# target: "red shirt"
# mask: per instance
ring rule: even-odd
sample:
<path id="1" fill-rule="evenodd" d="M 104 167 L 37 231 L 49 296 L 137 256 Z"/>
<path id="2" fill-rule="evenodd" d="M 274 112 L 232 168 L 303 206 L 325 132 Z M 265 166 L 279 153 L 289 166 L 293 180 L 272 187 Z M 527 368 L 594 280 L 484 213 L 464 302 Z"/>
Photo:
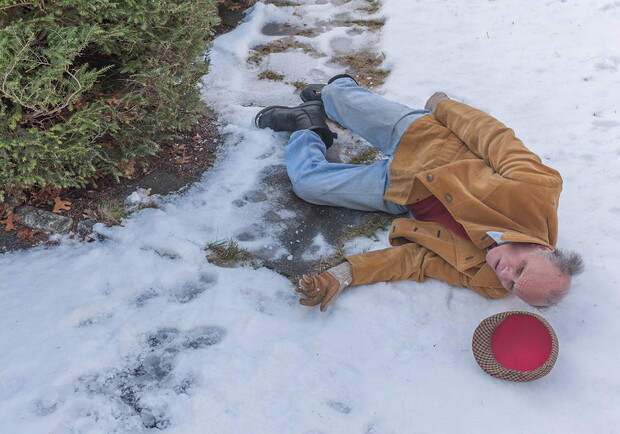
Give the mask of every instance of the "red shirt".
<path id="1" fill-rule="evenodd" d="M 418 202 L 406 205 L 406 206 L 416 220 L 437 222 L 442 224 L 458 235 L 467 240 L 471 240 L 464 228 L 460 223 L 456 221 L 446 208 L 435 196 L 432 195 Z"/>

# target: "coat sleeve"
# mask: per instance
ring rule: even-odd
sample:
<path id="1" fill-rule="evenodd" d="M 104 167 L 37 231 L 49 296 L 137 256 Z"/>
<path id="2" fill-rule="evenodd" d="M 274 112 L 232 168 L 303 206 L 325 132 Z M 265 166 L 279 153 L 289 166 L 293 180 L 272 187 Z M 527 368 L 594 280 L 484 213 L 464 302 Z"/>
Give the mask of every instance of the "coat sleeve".
<path id="1" fill-rule="evenodd" d="M 426 248 L 414 243 L 408 243 L 403 245 L 345 257 L 352 267 L 352 285 L 370 284 L 380 282 L 388 282 L 412 279 L 422 283 L 430 277 L 437 278 L 457 286 L 467 286 L 466 281 L 462 280 L 462 274 L 437 254 Z"/>
<path id="2" fill-rule="evenodd" d="M 544 165 L 536 154 L 527 149 L 521 140 L 517 138 L 512 130 L 496 119 L 481 111 L 459 102 L 451 100 L 439 102 L 435 112 L 436 119 L 454 133 L 468 148 L 501 176 L 507 178 L 548 187 L 558 187 L 562 185 L 562 180 L 558 172 Z"/>
<path id="3" fill-rule="evenodd" d="M 469 288 L 481 295 L 488 298 L 499 298 L 504 297 L 508 294 L 505 290 L 496 288 L 477 287 L 470 284 L 471 277 L 459 271 L 438 255 L 432 251 L 415 243 L 408 243 L 403 245 L 345 257 L 351 265 L 352 271 L 352 285 L 370 284 L 380 282 L 389 282 L 405 280 L 413 280 L 424 283 L 429 278 L 435 278 L 456 286 Z"/>

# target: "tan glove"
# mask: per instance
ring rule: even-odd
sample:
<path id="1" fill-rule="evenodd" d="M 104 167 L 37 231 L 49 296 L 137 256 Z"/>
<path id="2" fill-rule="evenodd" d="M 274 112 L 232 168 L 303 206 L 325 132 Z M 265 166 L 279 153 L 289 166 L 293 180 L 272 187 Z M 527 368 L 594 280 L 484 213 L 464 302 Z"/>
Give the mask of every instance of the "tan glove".
<path id="1" fill-rule="evenodd" d="M 428 100 L 425 105 L 425 110 L 428 110 L 434 113 L 437 105 L 440 102 L 446 100 L 450 100 L 450 99 L 445 93 L 441 92 L 435 92 Z"/>
<path id="2" fill-rule="evenodd" d="M 317 306 L 320 302 L 320 310 L 323 312 L 335 297 L 345 288 L 351 284 L 351 266 L 347 261 L 341 264 L 326 271 L 316 276 L 309 276 L 305 275 L 299 281 L 296 291 L 304 296 L 300 300 L 301 304 L 307 306 Z"/>

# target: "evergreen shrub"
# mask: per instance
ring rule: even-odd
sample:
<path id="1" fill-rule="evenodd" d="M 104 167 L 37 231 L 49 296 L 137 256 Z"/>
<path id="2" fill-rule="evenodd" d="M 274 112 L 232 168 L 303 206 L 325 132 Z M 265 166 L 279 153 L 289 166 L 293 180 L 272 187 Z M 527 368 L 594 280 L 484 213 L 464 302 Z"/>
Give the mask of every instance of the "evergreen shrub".
<path id="1" fill-rule="evenodd" d="M 196 120 L 200 105 L 199 92 L 200 79 L 207 71 L 206 45 L 212 34 L 212 27 L 218 23 L 217 0 L 46 0 L 17 1 L 0 0 L 0 201 L 4 189 L 26 189 L 34 186 L 83 187 L 97 176 L 111 174 L 118 178 L 121 174 L 118 165 L 157 152 L 159 142 L 189 128 Z"/>

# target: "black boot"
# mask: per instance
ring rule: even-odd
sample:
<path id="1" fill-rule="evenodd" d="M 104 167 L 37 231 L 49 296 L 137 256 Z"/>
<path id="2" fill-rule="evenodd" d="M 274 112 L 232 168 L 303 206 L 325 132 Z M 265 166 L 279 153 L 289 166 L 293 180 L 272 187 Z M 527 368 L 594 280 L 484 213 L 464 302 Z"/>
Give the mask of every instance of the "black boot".
<path id="1" fill-rule="evenodd" d="M 310 84 L 302 89 L 300 93 L 301 100 L 305 102 L 310 101 L 322 101 L 321 96 L 321 92 L 325 84 Z M 329 80 L 327 84 L 330 84 L 337 79 L 346 77 L 354 80 L 357 85 L 359 83 L 348 74 L 340 74 L 333 77 Z"/>
<path id="2" fill-rule="evenodd" d="M 296 107 L 274 106 L 267 107 L 259 112 L 255 119 L 255 125 L 260 128 L 270 128 L 276 131 L 295 131 L 308 129 L 317 133 L 328 148 L 332 145 L 335 135 L 329 128 L 326 122 L 322 101 L 311 101 L 302 104 Z"/>

